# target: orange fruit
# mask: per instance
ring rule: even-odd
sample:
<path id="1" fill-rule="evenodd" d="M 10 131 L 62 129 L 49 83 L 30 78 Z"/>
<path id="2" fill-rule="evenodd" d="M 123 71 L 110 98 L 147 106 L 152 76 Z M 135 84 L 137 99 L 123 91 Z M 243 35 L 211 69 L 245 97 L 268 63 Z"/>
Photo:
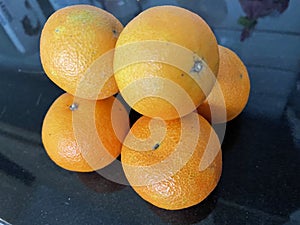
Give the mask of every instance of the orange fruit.
<path id="1" fill-rule="evenodd" d="M 192 113 L 180 119 L 170 120 L 165 121 L 143 116 L 137 120 L 126 137 L 121 152 L 121 160 L 125 175 L 133 188 L 143 199 L 158 207 L 171 210 L 183 209 L 197 204 L 203 200 L 211 193 L 218 183 L 221 174 L 222 166 L 222 158 L 219 140 L 211 125 L 199 114 L 192 112 Z"/>
<path id="2" fill-rule="evenodd" d="M 198 112 L 208 120 L 214 123 L 221 123 L 229 121 L 233 119 L 239 115 L 245 107 L 248 101 L 249 96 L 250 92 L 250 82 L 248 74 L 247 69 L 240 58 L 233 51 L 228 48 L 219 45 L 220 63 L 217 81 L 214 87 L 205 102 L 198 107 Z"/>
<path id="3" fill-rule="evenodd" d="M 115 158 L 119 156 L 121 149 L 123 140 L 128 130 L 129 125 L 127 112 L 121 103 L 113 96 L 103 100 L 89 100 L 76 98 L 69 94 L 65 93 L 56 99 L 49 109 L 44 119 L 42 129 L 42 141 L 46 151 L 50 158 L 59 166 L 68 170 L 80 172 L 89 172 L 103 168 L 112 162 Z"/>
<path id="4" fill-rule="evenodd" d="M 41 34 L 40 43 L 40 58 L 45 72 L 52 81 L 65 91 L 75 96 L 90 99 L 102 99 L 113 95 L 118 92 L 118 89 L 113 76 L 113 51 L 117 38 L 123 28 L 122 24 L 111 14 L 99 8 L 88 5 L 76 5 L 63 8 L 55 12 L 49 17 L 44 26 Z"/>
<path id="5" fill-rule="evenodd" d="M 160 117 L 164 119 L 173 119 L 190 113 L 205 100 L 206 96 L 212 88 L 215 81 L 215 75 L 218 70 L 218 49 L 216 39 L 213 33 L 205 21 L 197 15 L 185 9 L 174 6 L 158 6 L 146 10 L 140 14 L 127 24 L 117 40 L 114 58 L 114 66 L 115 78 L 120 91 L 126 102 L 135 110 L 140 113 L 149 117 Z"/>

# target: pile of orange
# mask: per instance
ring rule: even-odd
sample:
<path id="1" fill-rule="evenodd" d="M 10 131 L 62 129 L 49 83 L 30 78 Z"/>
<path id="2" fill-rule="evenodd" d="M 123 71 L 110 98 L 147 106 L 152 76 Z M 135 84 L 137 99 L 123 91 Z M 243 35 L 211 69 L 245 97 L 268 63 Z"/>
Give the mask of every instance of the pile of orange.
<path id="1" fill-rule="evenodd" d="M 84 172 L 99 170 L 112 162 L 120 155 L 123 169 L 128 181 L 137 194 L 147 201 L 161 208 L 173 210 L 186 208 L 202 202 L 215 188 L 220 178 L 222 169 L 222 157 L 220 141 L 210 123 L 225 123 L 240 114 L 248 101 L 250 86 L 247 70 L 239 57 L 229 49 L 218 45 L 216 38 L 210 28 L 201 17 L 185 9 L 173 6 L 160 6 L 147 9 L 129 22 L 124 28 L 114 16 L 101 9 L 86 5 L 75 5 L 58 10 L 49 17 L 42 31 L 40 43 L 40 53 L 42 65 L 48 77 L 66 92 L 53 103 L 45 117 L 42 129 L 42 140 L 49 157 L 62 168 L 73 171 Z M 122 103 L 115 96 L 120 94 L 129 106 L 142 115 L 130 128 L 128 113 Z"/>

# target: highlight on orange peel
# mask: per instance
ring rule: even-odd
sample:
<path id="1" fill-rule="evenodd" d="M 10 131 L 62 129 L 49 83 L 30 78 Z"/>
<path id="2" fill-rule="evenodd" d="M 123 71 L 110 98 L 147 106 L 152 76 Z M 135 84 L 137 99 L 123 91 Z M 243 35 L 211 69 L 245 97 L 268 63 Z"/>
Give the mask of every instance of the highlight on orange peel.
<path id="1" fill-rule="evenodd" d="M 140 197 L 152 204 L 163 209 L 176 210 L 186 208 L 192 206 L 201 202 L 211 193 L 218 183 L 221 174 L 222 166 L 222 155 L 219 140 L 216 134 L 211 126 L 203 117 L 196 113 L 192 113 L 180 119 L 164 121 L 143 116 L 135 123 L 126 137 L 121 152 L 121 160 L 127 180 Z"/>
<path id="2" fill-rule="evenodd" d="M 157 6 L 144 11 L 127 24 L 121 33 L 117 41 L 114 58 L 114 68 L 115 78 L 120 92 L 127 103 L 135 110 L 141 114 L 150 117 L 159 117 L 166 120 L 178 118 L 188 114 L 194 110 L 203 102 L 215 83 L 215 80 L 218 69 L 219 59 L 217 42 L 213 33 L 207 24 L 200 16 L 180 7 L 172 6 Z"/>
<path id="3" fill-rule="evenodd" d="M 124 26 L 111 14 L 99 8 L 88 5 L 74 5 L 66 7 L 54 12 L 48 19 L 43 28 L 40 39 L 40 57 L 43 68 L 47 76 L 57 85 L 65 91 L 75 96 L 87 99 L 103 99 L 111 96 L 117 93 L 118 89 L 113 74 L 113 60 L 115 44 Z"/>
<path id="4" fill-rule="evenodd" d="M 223 46 L 219 45 L 220 64 L 218 74 L 217 81 L 215 85 L 205 101 L 196 109 L 200 114 L 213 123 L 224 123 L 233 119 L 239 115 L 243 110 L 248 102 L 250 91 L 250 82 L 248 72 L 246 67 L 238 55 L 228 48 Z"/>
<path id="5" fill-rule="evenodd" d="M 50 158 L 59 166 L 67 170 L 82 172 L 89 172 L 101 169 L 115 160 L 119 155 L 122 147 L 122 143 L 129 129 L 129 123 L 127 111 L 117 98 L 113 96 L 103 100 L 88 100 L 74 97 L 67 92 L 56 99 L 49 109 L 44 119 L 42 129 L 42 141 L 45 149 Z"/>

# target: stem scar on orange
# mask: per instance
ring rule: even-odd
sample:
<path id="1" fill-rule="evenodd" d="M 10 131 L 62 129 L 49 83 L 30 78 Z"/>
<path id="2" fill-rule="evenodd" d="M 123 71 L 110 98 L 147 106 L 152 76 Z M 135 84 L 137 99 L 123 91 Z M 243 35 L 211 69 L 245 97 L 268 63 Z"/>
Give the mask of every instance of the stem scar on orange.
<path id="1" fill-rule="evenodd" d="M 211 126 L 203 117 L 194 112 L 180 119 L 163 121 L 156 119 L 143 116 L 137 120 L 126 137 L 121 152 L 121 160 L 125 175 L 133 188 L 143 199 L 158 207 L 171 210 L 183 209 L 199 203 L 207 197 L 213 190 L 216 186 L 221 176 L 222 164 L 222 157 L 219 139 Z"/>
<path id="2" fill-rule="evenodd" d="M 144 11 L 127 24 L 117 40 L 114 58 L 114 69 L 116 81 L 122 95 L 127 103 L 135 110 L 140 113 L 149 117 L 159 117 L 167 120 L 177 118 L 189 114 L 194 110 L 203 102 L 213 86 L 218 69 L 218 62 L 219 60 L 217 42 L 213 33 L 205 21 L 197 15 L 183 8 L 172 6 L 157 6 Z"/>
<path id="3" fill-rule="evenodd" d="M 75 96 L 88 99 L 101 99 L 109 97 L 118 92 L 118 89 L 113 74 L 113 61 L 114 49 L 117 39 L 124 26 L 111 14 L 99 8 L 88 5 L 74 5 L 63 8 L 55 12 L 49 17 L 44 26 L 41 34 L 40 43 L 40 56 L 43 68 L 48 77 L 57 85 L 65 91 Z"/>
<path id="4" fill-rule="evenodd" d="M 248 74 L 247 69 L 242 61 L 237 54 L 228 48 L 219 45 L 219 54 L 220 56 L 219 61 L 220 63 L 217 81 L 211 92 L 208 96 L 204 103 L 200 105 L 197 109 L 200 114 L 213 123 L 223 123 L 231 120 L 238 116 L 243 110 L 247 104 L 250 92 L 250 82 Z"/>
<path id="5" fill-rule="evenodd" d="M 74 97 L 66 93 L 56 99 L 49 109 L 44 119 L 42 130 L 42 141 L 46 151 L 50 158 L 59 166 L 68 170 L 80 172 L 89 172 L 103 168 L 112 162 L 120 153 L 123 140 L 129 128 L 129 121 L 127 111 L 119 101 L 113 96 L 103 100 L 87 100 Z"/>

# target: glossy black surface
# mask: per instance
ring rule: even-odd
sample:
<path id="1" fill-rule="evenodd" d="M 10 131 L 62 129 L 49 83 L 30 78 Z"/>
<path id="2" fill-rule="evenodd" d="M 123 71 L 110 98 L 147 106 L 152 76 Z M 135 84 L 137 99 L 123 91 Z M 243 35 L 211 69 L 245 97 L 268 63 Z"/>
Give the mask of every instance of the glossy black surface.
<path id="1" fill-rule="evenodd" d="M 237 225 L 241 224 L 288 225 L 300 224 L 300 57 L 300 1 L 291 0 L 285 10 L 282 5 L 272 5 L 273 10 L 267 5 L 274 1 L 258 1 L 260 6 L 246 5 L 253 1 L 209 0 L 197 0 L 184 5 L 203 16 L 211 26 L 220 44 L 232 48 L 240 56 L 247 66 L 251 82 L 251 92 L 248 105 L 240 116 L 227 124 L 226 134 L 222 145 L 223 153 L 223 173 L 219 184 L 212 194 L 203 202 L 193 207 L 178 211 L 166 211 L 151 205 L 141 199 L 130 187 L 112 182 L 95 173 L 86 174 L 70 172 L 57 167 L 46 154 L 41 143 L 40 134 L 43 117 L 51 103 L 63 92 L 51 82 L 42 71 L 37 54 L 30 56 L 19 55 L 9 41 L 5 48 L 1 44 L 0 72 L 0 218 L 12 224 L 156 224 L 180 224 Z M 252 22 L 256 19 L 255 26 L 246 27 L 250 35 L 244 41 L 240 41 L 243 28 L 238 22 L 240 17 L 247 16 L 241 7 L 240 1 Z M 139 9 L 144 9 L 158 2 L 140 0 Z M 160 4 L 172 4 L 182 5 L 184 1 L 160 1 Z M 129 19 L 120 17 L 125 22 Z M 275 1 L 283 3 L 288 1 Z"/>

